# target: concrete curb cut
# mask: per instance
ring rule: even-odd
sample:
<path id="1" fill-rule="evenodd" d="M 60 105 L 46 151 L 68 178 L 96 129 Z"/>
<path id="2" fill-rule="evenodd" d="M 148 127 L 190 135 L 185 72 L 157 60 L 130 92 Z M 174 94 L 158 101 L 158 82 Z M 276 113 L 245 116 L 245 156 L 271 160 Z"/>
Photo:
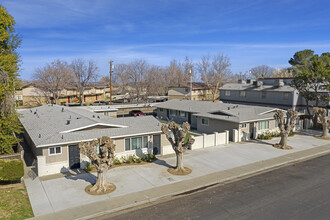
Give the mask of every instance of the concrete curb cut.
<path id="1" fill-rule="evenodd" d="M 213 173 L 207 175 L 162 186 L 138 192 L 123 196 L 116 197 L 77 207 L 46 215 L 34 217 L 30 219 L 45 219 L 49 220 L 54 219 L 89 219 L 135 207 L 136 206 L 143 205 L 163 199 L 192 193 L 196 191 L 200 191 L 218 184 L 225 184 L 275 169 L 288 165 L 322 156 L 323 155 L 330 153 L 330 144 L 317 147 L 285 155 L 267 160 L 260 161 L 231 169 Z"/>

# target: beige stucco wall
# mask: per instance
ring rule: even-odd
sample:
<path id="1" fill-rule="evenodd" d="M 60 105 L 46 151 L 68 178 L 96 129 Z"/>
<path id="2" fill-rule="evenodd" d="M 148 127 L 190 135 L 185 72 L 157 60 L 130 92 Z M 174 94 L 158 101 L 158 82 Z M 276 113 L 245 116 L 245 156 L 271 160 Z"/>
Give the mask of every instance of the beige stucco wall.
<path id="1" fill-rule="evenodd" d="M 62 153 L 60 154 L 53 155 L 49 155 L 49 147 L 42 148 L 42 155 L 45 156 L 46 160 L 46 164 L 53 163 L 68 161 L 68 146 L 62 146 Z"/>
<path id="2" fill-rule="evenodd" d="M 201 122 L 201 117 L 197 117 L 197 130 L 204 133 L 225 132 L 223 131 L 229 130 L 229 131 L 233 129 L 238 129 L 239 125 L 238 123 L 224 121 L 212 119 L 209 119 L 209 125 L 202 125 Z"/>
<path id="3" fill-rule="evenodd" d="M 115 146 L 116 144 L 115 148 L 115 152 L 117 153 L 120 153 L 125 151 L 125 145 L 124 138 L 119 138 L 121 139 L 114 139 L 115 141 Z"/>

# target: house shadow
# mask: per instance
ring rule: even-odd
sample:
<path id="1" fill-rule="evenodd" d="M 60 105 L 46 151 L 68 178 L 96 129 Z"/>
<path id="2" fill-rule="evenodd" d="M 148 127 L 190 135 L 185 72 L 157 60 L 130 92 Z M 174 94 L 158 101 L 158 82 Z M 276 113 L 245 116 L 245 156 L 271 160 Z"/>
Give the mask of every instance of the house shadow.
<path id="1" fill-rule="evenodd" d="M 85 171 L 79 170 L 68 170 L 67 168 L 63 167 L 62 166 L 61 173 L 63 173 L 65 178 L 71 180 L 77 181 L 78 180 L 83 180 L 93 185 L 94 184 L 96 183 L 97 178 L 94 174 L 83 172 Z"/>

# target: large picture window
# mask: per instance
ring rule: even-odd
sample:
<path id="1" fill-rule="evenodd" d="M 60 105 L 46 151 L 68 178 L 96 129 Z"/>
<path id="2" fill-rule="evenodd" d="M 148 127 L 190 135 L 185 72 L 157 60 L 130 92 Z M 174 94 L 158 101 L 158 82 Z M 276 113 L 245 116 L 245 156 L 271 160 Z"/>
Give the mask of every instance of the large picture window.
<path id="1" fill-rule="evenodd" d="M 148 136 L 139 136 L 137 137 L 125 138 L 125 151 L 141 149 L 144 148 L 148 148 Z"/>
<path id="2" fill-rule="evenodd" d="M 180 117 L 186 117 L 186 112 L 180 111 Z"/>
<path id="3" fill-rule="evenodd" d="M 258 124 L 258 130 L 262 130 L 269 129 L 269 120 L 265 121 L 259 121 Z"/>
<path id="4" fill-rule="evenodd" d="M 230 96 L 230 91 L 226 90 L 225 92 L 225 96 Z"/>
<path id="5" fill-rule="evenodd" d="M 176 110 L 170 110 L 170 115 L 172 116 L 176 116 Z"/>

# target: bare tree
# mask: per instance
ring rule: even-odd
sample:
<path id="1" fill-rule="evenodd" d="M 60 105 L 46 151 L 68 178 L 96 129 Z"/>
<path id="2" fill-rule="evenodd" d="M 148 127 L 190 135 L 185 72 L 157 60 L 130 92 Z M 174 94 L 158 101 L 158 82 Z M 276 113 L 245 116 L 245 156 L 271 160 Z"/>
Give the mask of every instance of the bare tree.
<path id="1" fill-rule="evenodd" d="M 172 174 L 183 175 L 188 174 L 192 171 L 188 168 L 183 167 L 183 154 L 195 141 L 190 135 L 187 142 L 185 144 L 184 142 L 187 134 L 190 129 L 190 126 L 188 122 L 184 122 L 181 127 L 173 121 L 168 124 L 164 124 L 161 128 L 162 132 L 166 135 L 166 137 L 169 141 L 171 143 L 172 147 L 176 154 L 177 160 L 176 168 L 173 170 L 168 169 Z"/>
<path id="2" fill-rule="evenodd" d="M 287 142 L 288 136 L 291 131 L 294 128 L 298 114 L 297 112 L 291 109 L 288 109 L 286 113 L 286 118 L 284 118 L 284 115 L 282 110 L 276 110 L 275 114 L 274 115 L 274 119 L 277 121 L 279 129 L 280 129 L 281 138 L 280 143 L 279 143 L 274 146 L 277 146 L 282 149 L 291 149 L 291 147 L 287 145 Z"/>
<path id="3" fill-rule="evenodd" d="M 290 68 L 274 68 L 273 71 L 274 69 L 272 76 L 273 77 L 293 77 L 293 70 Z"/>
<path id="4" fill-rule="evenodd" d="M 167 79 L 168 85 L 177 85 L 181 83 L 184 83 L 186 79 L 185 79 L 184 75 L 184 71 L 180 62 L 175 59 L 173 59 L 170 63 L 170 64 L 167 69 L 166 77 Z"/>
<path id="5" fill-rule="evenodd" d="M 250 74 L 254 77 L 257 78 L 261 78 L 272 77 L 274 72 L 274 68 L 271 67 L 266 65 L 262 65 L 254 67 L 250 70 Z"/>
<path id="6" fill-rule="evenodd" d="M 84 98 L 84 90 L 88 84 L 89 83 L 93 80 L 96 80 L 98 76 L 97 75 L 97 70 L 98 68 L 94 62 L 90 60 L 88 64 L 82 59 L 76 59 L 72 61 L 71 67 L 72 71 L 75 76 L 77 84 L 77 88 L 79 93 L 79 101 L 82 105 Z"/>
<path id="7" fill-rule="evenodd" d="M 316 117 L 321 121 L 323 129 L 323 132 L 322 137 L 326 137 L 325 138 L 329 137 L 328 130 L 329 132 L 330 126 L 330 122 L 329 124 L 330 119 L 327 116 L 327 110 L 325 108 L 317 107 L 313 107 L 313 113 L 317 115 Z"/>
<path id="8" fill-rule="evenodd" d="M 197 64 L 197 68 L 201 75 L 201 77 L 202 81 L 206 84 L 212 95 L 212 100 L 213 102 L 218 99 L 219 89 L 222 86 L 229 80 L 230 74 L 229 66 L 231 65 L 228 57 L 224 55 L 219 53 L 220 54 L 215 55 L 211 61 L 211 59 L 210 55 L 204 56 L 202 57 L 200 62 Z"/>
<path id="9" fill-rule="evenodd" d="M 165 92 L 166 79 L 164 78 L 165 70 L 162 68 L 158 66 L 152 65 L 154 66 L 151 66 L 147 73 L 146 78 L 146 85 L 147 95 L 163 95 Z"/>
<path id="10" fill-rule="evenodd" d="M 123 90 L 124 91 L 128 92 L 131 98 L 131 99 L 136 98 L 137 101 L 143 99 L 146 93 L 146 77 L 150 67 L 148 63 L 144 60 L 136 60 L 128 64 L 120 64 L 116 65 L 115 70 L 116 76 Z"/>
<path id="11" fill-rule="evenodd" d="M 94 165 L 97 170 L 97 180 L 95 184 L 91 187 L 86 188 L 86 192 L 87 191 L 93 194 L 102 194 L 111 192 L 115 189 L 114 185 L 106 181 L 106 173 L 109 168 L 113 165 L 115 148 L 115 144 L 112 141 L 107 135 L 92 141 L 86 142 L 80 142 L 79 145 L 80 152 L 85 155 L 90 159 L 92 165 Z"/>
<path id="12" fill-rule="evenodd" d="M 68 85 L 72 83 L 72 80 L 73 76 L 71 70 L 68 65 L 65 61 L 56 60 L 48 64 L 41 68 L 37 68 L 33 76 L 34 80 L 36 80 L 36 86 L 40 89 L 51 95 L 54 99 L 57 105 L 62 90 Z"/>
<path id="13" fill-rule="evenodd" d="M 191 59 L 187 56 L 186 56 L 183 64 L 184 74 L 183 80 L 186 82 L 190 81 L 192 77 L 192 79 L 193 81 L 195 77 L 193 69 L 194 67 L 194 65 Z"/>

